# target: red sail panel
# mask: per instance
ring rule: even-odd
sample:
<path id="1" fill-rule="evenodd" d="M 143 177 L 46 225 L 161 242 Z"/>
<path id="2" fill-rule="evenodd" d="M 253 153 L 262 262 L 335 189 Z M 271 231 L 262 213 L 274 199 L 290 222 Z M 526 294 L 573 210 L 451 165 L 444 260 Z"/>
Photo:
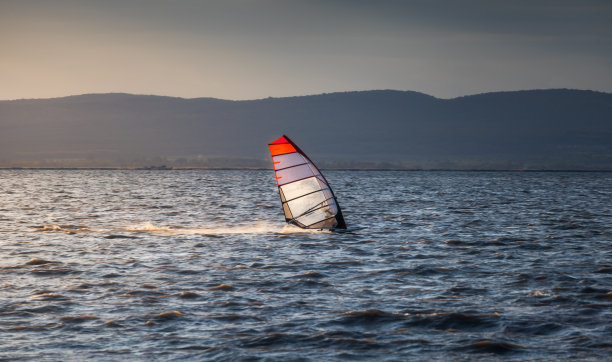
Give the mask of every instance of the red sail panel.
<path id="1" fill-rule="evenodd" d="M 296 149 L 290 144 L 271 144 L 269 146 L 272 156 L 291 153 L 296 151 Z"/>
<path id="2" fill-rule="evenodd" d="M 270 143 L 269 144 L 269 145 L 283 143 L 289 143 L 287 139 L 284 136 Z"/>

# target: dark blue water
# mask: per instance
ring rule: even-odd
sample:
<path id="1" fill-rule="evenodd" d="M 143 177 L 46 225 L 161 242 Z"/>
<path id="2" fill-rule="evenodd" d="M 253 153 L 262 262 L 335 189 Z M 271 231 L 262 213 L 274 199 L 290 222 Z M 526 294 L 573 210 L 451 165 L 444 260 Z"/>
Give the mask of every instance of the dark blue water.
<path id="1" fill-rule="evenodd" d="M 353 233 L 305 232 L 285 226 L 272 171 L 90 171 L 0 170 L 0 357 L 10 359 L 142 360 L 161 359 L 381 360 L 534 359 L 609 359 L 612 352 L 612 173 L 413 172 L 324 171 L 336 193 L 348 223 L 366 228 Z"/>

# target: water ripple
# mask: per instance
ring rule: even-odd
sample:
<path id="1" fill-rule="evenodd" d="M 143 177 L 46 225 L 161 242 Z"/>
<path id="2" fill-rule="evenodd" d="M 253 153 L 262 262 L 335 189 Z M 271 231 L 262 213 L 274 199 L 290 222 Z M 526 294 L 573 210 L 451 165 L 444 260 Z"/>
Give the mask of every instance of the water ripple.
<path id="1" fill-rule="evenodd" d="M 366 228 L 353 233 L 339 234 L 288 227 L 284 224 L 272 171 L 246 171 L 0 170 L 0 341 L 0 357 L 8 359 L 83 359 L 306 360 L 497 360 L 604 360 L 612 354 L 612 243 L 612 173 L 454 172 L 326 172 L 349 222 Z"/>

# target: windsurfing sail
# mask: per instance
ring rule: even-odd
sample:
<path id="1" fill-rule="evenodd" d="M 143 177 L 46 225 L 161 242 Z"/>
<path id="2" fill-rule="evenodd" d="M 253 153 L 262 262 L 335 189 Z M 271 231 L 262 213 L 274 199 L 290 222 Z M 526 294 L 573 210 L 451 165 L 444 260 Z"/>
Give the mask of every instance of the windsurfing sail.
<path id="1" fill-rule="evenodd" d="M 277 183 L 285 216 L 287 222 L 306 229 L 346 229 L 346 224 L 336 198 L 329 184 L 320 171 L 304 152 L 284 134 L 282 137 L 268 144 L 271 154 Z"/>

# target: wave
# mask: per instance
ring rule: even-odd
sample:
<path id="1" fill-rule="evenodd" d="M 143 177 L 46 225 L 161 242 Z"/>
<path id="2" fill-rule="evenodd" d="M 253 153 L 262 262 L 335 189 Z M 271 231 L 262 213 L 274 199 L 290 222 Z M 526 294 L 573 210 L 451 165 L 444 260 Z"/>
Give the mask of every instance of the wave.
<path id="1" fill-rule="evenodd" d="M 504 341 L 482 340 L 462 347 L 458 350 L 463 350 L 475 352 L 481 352 L 497 354 L 503 354 L 511 352 L 517 352 L 528 349 L 532 347 L 512 343 Z"/>
<path id="2" fill-rule="evenodd" d="M 51 233 L 56 232 L 72 234 L 81 233 L 86 233 L 92 231 L 88 227 L 84 225 L 79 225 L 67 224 L 63 225 L 52 224 L 48 225 L 42 225 L 35 227 L 35 231 L 38 232 Z"/>

